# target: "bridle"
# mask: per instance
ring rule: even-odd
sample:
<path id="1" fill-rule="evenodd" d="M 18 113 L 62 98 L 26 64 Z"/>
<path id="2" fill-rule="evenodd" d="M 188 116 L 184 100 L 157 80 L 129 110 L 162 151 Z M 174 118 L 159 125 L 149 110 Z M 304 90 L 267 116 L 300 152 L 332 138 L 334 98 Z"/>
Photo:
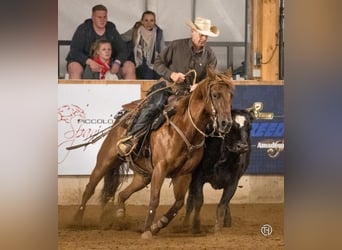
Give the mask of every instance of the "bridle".
<path id="1" fill-rule="evenodd" d="M 192 126 L 202 135 L 205 137 L 210 137 L 208 136 L 217 137 L 222 137 L 223 139 L 223 136 L 217 136 L 213 134 L 215 133 L 217 126 L 217 112 L 214 106 L 211 96 L 211 86 L 217 83 L 209 83 L 207 92 L 209 97 L 211 108 L 211 118 L 213 121 L 213 129 L 212 133 L 208 134 L 198 128 L 193 120 L 190 109 L 192 97 L 192 95 L 190 96 L 189 103 L 187 109 L 187 113 L 191 122 Z M 197 74 L 197 72 L 193 69 L 189 71 L 184 75 L 187 75 L 191 73 L 194 73 L 194 77 L 193 80 L 192 85 L 194 85 L 196 80 Z"/>
<path id="2" fill-rule="evenodd" d="M 201 148 L 204 144 L 205 140 L 205 137 L 215 137 L 224 138 L 224 135 L 218 134 L 220 135 L 216 135 L 215 133 L 217 126 L 217 112 L 213 103 L 213 101 L 211 95 L 211 87 L 215 84 L 221 84 L 219 83 L 215 82 L 213 83 L 209 83 L 207 92 L 209 97 L 209 100 L 211 108 L 211 120 L 213 121 L 213 125 L 214 129 L 213 130 L 210 134 L 206 134 L 205 132 L 198 128 L 198 127 L 195 123 L 192 117 L 190 109 L 192 99 L 192 95 L 190 96 L 188 105 L 187 109 L 187 113 L 191 123 L 194 128 L 203 136 L 204 136 L 203 140 L 197 145 L 192 145 L 181 130 L 165 115 L 168 123 L 172 125 L 172 126 L 182 138 L 186 145 L 187 145 L 188 151 L 189 152 L 188 157 L 190 157 L 192 152 L 197 149 Z"/>
<path id="3" fill-rule="evenodd" d="M 191 123 L 196 130 L 201 134 L 206 137 L 213 136 L 215 131 L 216 131 L 217 125 L 217 112 L 214 106 L 211 96 L 211 86 L 217 83 L 209 83 L 208 88 L 208 93 L 211 109 L 211 119 L 213 122 L 213 131 L 211 134 L 207 134 L 203 131 L 198 128 L 193 120 L 190 109 L 192 99 L 192 95 L 190 96 L 189 103 L 187 109 L 188 112 L 187 113 L 191 122 Z"/>

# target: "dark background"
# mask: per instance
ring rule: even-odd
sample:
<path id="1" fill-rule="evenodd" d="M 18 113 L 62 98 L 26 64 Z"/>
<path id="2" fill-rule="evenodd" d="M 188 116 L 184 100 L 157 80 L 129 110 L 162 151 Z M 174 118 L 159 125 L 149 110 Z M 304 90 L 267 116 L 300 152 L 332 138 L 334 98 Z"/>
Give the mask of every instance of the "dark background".
<path id="1" fill-rule="evenodd" d="M 1 64 L 1 89 L 0 94 L 1 120 L 1 157 L 0 188 L 1 192 L 0 229 L 0 249 L 57 249 L 57 121 L 56 117 L 57 101 L 57 1 L 11 1 L 9 6 L 2 4 L 0 12 L 1 24 Z M 341 245 L 340 229 L 342 225 L 341 208 L 341 171 L 341 120 L 341 71 L 341 1 L 302 0 L 304 1 L 285 1 L 285 146 L 285 236 L 287 249 L 335 249 Z"/>

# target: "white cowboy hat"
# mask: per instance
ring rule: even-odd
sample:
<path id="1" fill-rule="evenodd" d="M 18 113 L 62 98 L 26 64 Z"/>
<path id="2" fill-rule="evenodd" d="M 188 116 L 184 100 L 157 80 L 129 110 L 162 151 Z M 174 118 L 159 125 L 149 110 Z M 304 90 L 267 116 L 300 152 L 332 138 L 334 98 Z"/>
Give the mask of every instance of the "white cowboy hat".
<path id="1" fill-rule="evenodd" d="M 193 29 L 197 31 L 201 34 L 206 35 L 212 37 L 218 37 L 218 36 L 220 32 L 217 26 L 212 26 L 211 24 L 211 20 L 200 17 L 196 17 L 195 21 L 194 22 L 190 21 L 190 20 L 185 23 Z"/>

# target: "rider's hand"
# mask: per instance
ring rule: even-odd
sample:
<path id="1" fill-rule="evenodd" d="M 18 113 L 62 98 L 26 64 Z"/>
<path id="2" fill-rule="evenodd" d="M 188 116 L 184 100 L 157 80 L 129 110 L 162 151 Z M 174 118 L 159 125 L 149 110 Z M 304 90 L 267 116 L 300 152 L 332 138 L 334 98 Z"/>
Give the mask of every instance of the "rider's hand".
<path id="1" fill-rule="evenodd" d="M 185 74 L 178 72 L 172 72 L 170 76 L 171 80 L 176 83 L 180 83 L 184 81 L 185 79 Z"/>
<path id="2" fill-rule="evenodd" d="M 190 87 L 190 92 L 191 92 L 199 85 L 195 83 L 196 84 L 192 84 Z"/>

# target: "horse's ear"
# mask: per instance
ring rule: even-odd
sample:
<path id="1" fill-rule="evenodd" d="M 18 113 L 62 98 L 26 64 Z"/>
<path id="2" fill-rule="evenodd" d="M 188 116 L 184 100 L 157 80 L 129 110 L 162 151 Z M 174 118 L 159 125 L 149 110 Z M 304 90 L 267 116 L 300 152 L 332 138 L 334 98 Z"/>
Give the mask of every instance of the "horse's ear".
<path id="1" fill-rule="evenodd" d="M 209 78 L 209 79 L 214 80 L 216 78 L 216 74 L 215 70 L 211 67 L 207 67 L 207 74 Z"/>
<path id="2" fill-rule="evenodd" d="M 232 76 L 232 67 L 231 66 L 227 69 L 226 74 L 229 78 L 229 80 Z"/>

